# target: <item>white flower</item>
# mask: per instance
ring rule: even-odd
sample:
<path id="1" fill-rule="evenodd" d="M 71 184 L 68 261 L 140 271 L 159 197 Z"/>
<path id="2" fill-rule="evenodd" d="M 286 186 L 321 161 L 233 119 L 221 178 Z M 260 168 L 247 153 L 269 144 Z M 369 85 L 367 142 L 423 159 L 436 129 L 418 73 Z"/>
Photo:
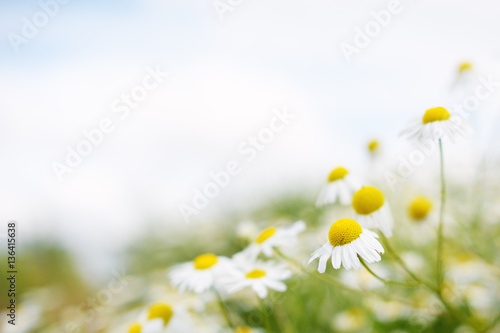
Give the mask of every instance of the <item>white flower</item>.
<path id="1" fill-rule="evenodd" d="M 177 265 L 172 268 L 169 275 L 172 285 L 176 286 L 181 291 L 190 290 L 196 293 L 201 293 L 215 286 L 218 278 L 228 270 L 231 265 L 230 259 L 228 258 L 208 253 L 196 257 L 193 261 Z"/>
<path id="2" fill-rule="evenodd" d="M 288 226 L 279 228 L 271 227 L 264 229 L 255 240 L 245 251 L 251 254 L 251 257 L 256 258 L 261 252 L 268 257 L 272 256 L 273 252 L 273 248 L 281 246 L 292 246 L 297 244 L 297 235 L 306 229 L 306 225 L 304 221 L 298 221 Z"/>
<path id="3" fill-rule="evenodd" d="M 221 281 L 224 285 L 227 292 L 231 294 L 249 287 L 262 299 L 267 297 L 269 289 L 282 292 L 286 291 L 286 286 L 282 281 L 287 279 L 292 276 L 292 273 L 288 270 L 284 264 L 269 261 L 267 262 L 251 260 L 246 253 L 239 253 L 233 257 L 235 265 L 233 269 L 229 272 L 228 276 Z"/>
<path id="4" fill-rule="evenodd" d="M 358 180 L 349 173 L 348 170 L 342 167 L 337 167 L 331 171 L 328 177 L 327 182 L 323 187 L 316 201 L 316 206 L 319 207 L 329 204 L 333 204 L 339 201 L 342 205 L 346 205 L 350 204 L 354 192 L 361 187 L 361 185 Z"/>
<path id="5" fill-rule="evenodd" d="M 380 230 L 388 237 L 392 236 L 392 230 L 394 223 L 391 211 L 390 210 L 389 205 L 385 200 L 384 196 L 380 190 L 371 186 L 364 186 L 355 193 L 352 201 L 352 205 L 356 213 L 355 219 L 364 227 L 369 228 L 375 228 Z"/>
<path id="6" fill-rule="evenodd" d="M 410 139 L 416 139 L 421 141 L 430 139 L 433 140 L 449 137 L 452 142 L 454 142 L 456 135 L 459 134 L 465 138 L 470 131 L 470 126 L 464 121 L 462 117 L 454 115 L 452 116 L 444 107 L 436 107 L 427 110 L 421 120 L 417 120 L 400 134 L 400 136 L 405 136 Z"/>
<path id="7" fill-rule="evenodd" d="M 189 323 L 189 319 L 184 311 L 179 308 L 175 308 L 169 304 L 161 302 L 157 302 L 149 307 L 146 313 L 144 313 L 138 321 L 129 325 L 128 333 L 180 333 L 190 331 L 194 328 Z"/>
<path id="8" fill-rule="evenodd" d="M 367 229 L 363 229 L 357 222 L 351 219 L 341 219 L 331 225 L 328 235 L 328 241 L 320 248 L 314 252 L 308 263 L 309 264 L 316 259 L 319 258 L 318 272 L 324 273 L 326 269 L 327 261 L 331 258 L 333 268 L 338 269 L 343 265 L 345 269 L 359 269 L 361 264 L 358 255 L 368 263 L 376 262 L 381 260 L 380 253 L 384 253 L 384 249 L 376 238 L 379 236 L 377 234 Z"/>

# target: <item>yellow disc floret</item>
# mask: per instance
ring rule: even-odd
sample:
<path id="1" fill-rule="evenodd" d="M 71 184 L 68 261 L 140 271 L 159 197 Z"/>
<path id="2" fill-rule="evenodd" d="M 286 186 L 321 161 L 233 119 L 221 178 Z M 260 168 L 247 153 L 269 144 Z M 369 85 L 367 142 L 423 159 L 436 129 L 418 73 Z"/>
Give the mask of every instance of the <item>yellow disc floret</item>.
<path id="1" fill-rule="evenodd" d="M 337 167 L 331 171 L 328 177 L 328 182 L 333 182 L 340 179 L 343 179 L 348 173 L 347 169 L 346 169 L 342 167 Z"/>
<path id="2" fill-rule="evenodd" d="M 375 187 L 369 186 L 363 187 L 354 194 L 352 202 L 352 206 L 357 213 L 363 215 L 367 215 L 372 213 L 376 211 L 382 207 L 384 203 L 384 197 L 381 191 Z"/>
<path id="3" fill-rule="evenodd" d="M 264 277 L 266 274 L 267 273 L 263 270 L 258 269 L 254 269 L 246 274 L 245 277 L 249 279 L 256 279 Z"/>
<path id="4" fill-rule="evenodd" d="M 436 107 L 434 108 L 428 109 L 425 113 L 422 119 L 423 124 L 425 124 L 436 121 L 440 121 L 447 120 L 450 118 L 450 114 L 445 108 L 441 107 Z"/>
<path id="5" fill-rule="evenodd" d="M 459 73 L 463 73 L 464 72 L 472 69 L 472 64 L 469 62 L 464 62 L 460 64 L 458 69 Z"/>
<path id="6" fill-rule="evenodd" d="M 173 315 L 173 310 L 171 306 L 165 303 L 154 303 L 149 309 L 148 316 L 148 320 L 156 319 L 158 318 L 163 320 L 165 326 L 168 324 L 171 319 Z"/>
<path id="7" fill-rule="evenodd" d="M 269 227 L 262 231 L 256 239 L 256 243 L 261 244 L 264 242 L 276 233 L 277 229 L 273 227 Z"/>
<path id="8" fill-rule="evenodd" d="M 377 151 L 379 146 L 379 142 L 377 140 L 373 140 L 368 143 L 368 150 L 372 153 L 376 152 Z"/>
<path id="9" fill-rule="evenodd" d="M 331 225 L 328 236 L 329 241 L 332 246 L 340 246 L 348 244 L 357 239 L 362 232 L 362 228 L 356 221 L 351 219 L 345 218 L 346 219 L 341 219 Z"/>
<path id="10" fill-rule="evenodd" d="M 249 327 L 245 326 L 241 326 L 236 328 L 235 333 L 251 333 L 252 331 L 253 330 Z"/>
<path id="11" fill-rule="evenodd" d="M 416 198 L 410 203 L 410 204 L 408 208 L 408 212 L 411 218 L 415 220 L 421 220 L 427 217 L 428 214 L 432 208 L 432 203 L 428 198 L 421 196 Z"/>
<path id="12" fill-rule="evenodd" d="M 128 333 L 141 333 L 142 328 L 141 324 L 137 323 L 134 323 L 129 326 Z"/>
<path id="13" fill-rule="evenodd" d="M 212 254 L 208 253 L 210 254 L 205 254 L 198 256 L 194 259 L 194 265 L 195 269 L 200 270 L 208 269 L 209 268 L 215 265 L 218 261 L 218 259 L 216 255 Z"/>

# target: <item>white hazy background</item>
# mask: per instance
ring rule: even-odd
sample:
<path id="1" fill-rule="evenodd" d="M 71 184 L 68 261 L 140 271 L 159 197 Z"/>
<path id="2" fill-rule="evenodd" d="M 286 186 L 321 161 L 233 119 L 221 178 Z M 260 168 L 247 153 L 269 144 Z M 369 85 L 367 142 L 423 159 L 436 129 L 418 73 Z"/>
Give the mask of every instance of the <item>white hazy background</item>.
<path id="1" fill-rule="evenodd" d="M 348 64 L 338 46 L 343 42 L 353 43 L 355 30 L 373 19 L 369 12 L 387 8 L 389 1 L 285 1 L 243 0 L 221 20 L 211 0 L 180 0 L 72 1 L 61 6 L 59 11 L 38 34 L 15 53 L 7 34 L 20 33 L 24 17 L 30 18 L 41 9 L 38 1 L 0 1 L 0 158 L 0 220 L 19 220 L 21 241 L 37 238 L 61 240 L 81 257 L 88 270 L 105 270 L 108 260 L 154 220 L 183 224 L 177 208 L 182 203 L 191 204 L 194 189 L 203 187 L 209 180 L 209 172 L 222 170 L 230 159 L 240 160 L 243 170 L 197 218 L 192 226 L 231 210 L 248 209 L 280 195 L 319 188 L 331 168 L 339 164 L 366 173 L 366 143 L 370 138 L 379 138 L 386 154 L 381 168 L 397 166 L 396 156 L 411 149 L 396 136 L 412 120 L 419 117 L 427 108 L 448 103 L 459 62 L 472 61 L 476 75 L 497 73 L 500 56 L 500 3 L 489 0 L 475 1 L 400 0 L 402 11 Z M 95 128 L 103 118 L 118 119 L 111 111 L 112 102 L 141 82 L 146 68 L 158 66 L 171 74 L 125 121 L 115 121 L 115 128 L 81 165 L 59 182 L 51 166 L 54 161 L 64 162 L 68 146 L 73 147 L 84 138 L 80 131 Z M 492 140 L 498 122 L 498 102 L 489 99 L 474 116 L 473 123 L 481 137 L 461 142 L 459 148 L 449 146 L 447 158 L 453 166 L 465 171 Z M 298 116 L 250 163 L 245 163 L 236 151 L 239 144 L 268 124 L 274 107 L 286 105 Z"/>

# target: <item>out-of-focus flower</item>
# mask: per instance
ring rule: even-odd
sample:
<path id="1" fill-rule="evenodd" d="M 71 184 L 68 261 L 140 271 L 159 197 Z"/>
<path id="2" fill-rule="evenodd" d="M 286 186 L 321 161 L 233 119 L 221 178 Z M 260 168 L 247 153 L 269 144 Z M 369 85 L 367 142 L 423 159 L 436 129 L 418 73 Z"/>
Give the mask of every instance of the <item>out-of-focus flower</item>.
<path id="1" fill-rule="evenodd" d="M 418 196 L 411 201 L 408 207 L 408 213 L 411 218 L 416 221 L 420 221 L 424 220 L 432 209 L 433 206 L 431 200 L 424 196 Z"/>
<path id="2" fill-rule="evenodd" d="M 376 154 L 379 150 L 380 146 L 379 142 L 376 140 L 373 140 L 369 141 L 367 146 L 368 150 L 372 155 Z"/>
<path id="3" fill-rule="evenodd" d="M 459 74 L 469 71 L 472 69 L 472 64 L 469 62 L 463 62 L 458 66 L 458 70 Z"/>
<path id="4" fill-rule="evenodd" d="M 453 116 L 443 107 L 434 107 L 426 111 L 421 120 L 416 121 L 401 133 L 400 136 L 405 136 L 410 139 L 425 140 L 432 139 L 430 140 L 435 140 L 447 137 L 453 142 L 454 142 L 456 136 L 459 134 L 465 137 L 470 130 L 470 127 L 465 122 L 462 117 L 457 116 Z"/>
<path id="5" fill-rule="evenodd" d="M 383 287 L 386 285 L 376 278 L 369 272 L 365 269 L 361 269 L 357 271 L 349 270 L 345 270 L 341 272 L 340 278 L 343 283 L 348 286 L 355 289 L 359 289 L 372 290 Z M 380 265 L 377 265 L 376 269 L 372 269 L 381 277 L 390 275 L 386 268 Z"/>
<path id="6" fill-rule="evenodd" d="M 381 257 L 379 253 L 384 253 L 384 249 L 377 239 L 379 235 L 367 229 L 363 229 L 359 223 L 351 219 L 341 219 L 331 225 L 328 235 L 328 241 L 320 248 L 314 252 L 308 263 L 309 264 L 316 259 L 319 258 L 318 272 L 323 273 L 325 272 L 328 259 L 331 257 L 332 266 L 337 270 L 342 264 L 345 269 L 359 269 L 361 265 L 358 255 L 369 263 L 380 261 Z"/>
<path id="7" fill-rule="evenodd" d="M 367 318 L 363 310 L 359 308 L 353 307 L 340 313 L 335 316 L 333 321 L 334 327 L 338 330 L 346 332 L 358 332 L 365 326 L 367 322 Z"/>
<path id="8" fill-rule="evenodd" d="M 189 326 L 189 321 L 183 313 L 169 304 L 161 302 L 152 305 L 148 308 L 147 313 L 144 314 L 140 320 L 130 325 L 128 329 L 128 333 L 176 333 L 187 332 L 185 331 L 193 328 Z"/>
<path id="9" fill-rule="evenodd" d="M 266 298 L 268 294 L 268 289 L 282 292 L 286 291 L 286 286 L 282 281 L 292 277 L 291 271 L 287 269 L 286 265 L 272 261 L 265 262 L 251 259 L 245 253 L 238 253 L 233 257 L 234 261 L 234 266 L 221 281 L 226 291 L 230 294 L 234 293 L 249 287 L 261 298 Z"/>
<path id="10" fill-rule="evenodd" d="M 364 186 L 353 195 L 352 206 L 357 214 L 355 218 L 363 227 L 370 228 L 375 228 L 381 230 L 385 235 L 389 237 L 392 235 L 393 222 L 393 218 L 388 204 L 385 200 L 383 193 L 377 188 L 370 186 Z"/>
<path id="11" fill-rule="evenodd" d="M 253 240 L 257 235 L 259 231 L 259 230 L 256 223 L 250 220 L 244 220 L 237 224 L 236 229 L 236 234 L 239 238 L 249 242 L 253 241 Z"/>
<path id="12" fill-rule="evenodd" d="M 306 229 L 306 225 L 304 221 L 297 221 L 291 225 L 279 228 L 273 227 L 269 227 L 263 230 L 249 247 L 244 251 L 248 251 L 253 257 L 257 257 L 261 252 L 268 257 L 272 256 L 273 252 L 273 248 L 283 246 L 292 246 L 297 244 L 297 238 L 298 234 Z"/>
<path id="13" fill-rule="evenodd" d="M 465 296 L 471 306 L 476 309 L 484 311 L 491 309 L 494 309 L 494 305 L 497 300 L 498 293 L 492 291 L 491 289 L 481 285 L 468 285 L 465 290 Z"/>
<path id="14" fill-rule="evenodd" d="M 455 285 L 466 285 L 477 282 L 483 282 L 488 281 L 491 276 L 493 275 L 486 264 L 481 261 L 477 256 L 471 253 L 463 252 L 453 257 L 450 261 L 448 269 L 446 273 L 447 277 L 451 279 Z"/>
<path id="15" fill-rule="evenodd" d="M 333 204 L 339 201 L 343 205 L 348 205 L 351 201 L 353 193 L 362 186 L 360 182 L 348 172 L 348 170 L 343 167 L 337 167 L 331 171 L 328 177 L 327 182 L 323 187 L 316 201 L 316 206 L 320 207 L 329 204 Z"/>
<path id="16" fill-rule="evenodd" d="M 387 322 L 394 321 L 401 318 L 406 317 L 411 313 L 410 309 L 406 306 L 399 302 L 395 301 L 384 301 L 372 298 L 367 300 L 366 304 L 373 312 L 378 320 L 383 322 Z"/>
<path id="17" fill-rule="evenodd" d="M 253 328 L 246 326 L 240 326 L 235 329 L 234 333 L 263 333 L 264 331 L 260 329 Z"/>
<path id="18" fill-rule="evenodd" d="M 422 272 L 422 270 L 426 268 L 427 264 L 426 261 L 418 252 L 408 251 L 409 252 L 404 252 L 400 255 L 403 261 L 410 269 L 411 270 L 415 271 Z"/>
<path id="19" fill-rule="evenodd" d="M 201 293 L 215 286 L 217 279 L 229 269 L 231 262 L 229 258 L 214 255 L 214 254 L 209 253 L 198 256 L 191 262 L 184 263 L 174 266 L 170 271 L 169 276 L 172 284 L 177 287 L 181 291 L 190 290 L 197 293 Z"/>

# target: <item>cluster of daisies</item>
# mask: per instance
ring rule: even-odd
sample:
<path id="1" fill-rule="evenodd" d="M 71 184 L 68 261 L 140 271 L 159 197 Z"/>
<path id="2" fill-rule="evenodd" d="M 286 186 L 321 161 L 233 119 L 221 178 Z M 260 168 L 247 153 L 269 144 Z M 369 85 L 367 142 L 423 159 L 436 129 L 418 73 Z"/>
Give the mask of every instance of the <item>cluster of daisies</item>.
<path id="1" fill-rule="evenodd" d="M 283 282 L 293 275 L 286 263 L 277 259 L 281 247 L 297 244 L 299 234 L 306 229 L 306 223 L 302 220 L 284 227 L 270 227 L 264 230 L 242 251 L 234 254 L 231 258 L 210 253 L 201 254 L 189 262 L 179 264 L 169 269 L 168 277 L 172 285 L 182 292 L 193 292 L 197 294 L 213 293 L 220 299 L 246 289 L 253 290 L 258 298 L 262 299 L 267 297 L 270 290 L 285 292 L 288 286 Z M 380 189 L 364 184 L 344 167 L 337 167 L 331 171 L 315 202 L 318 207 L 337 204 L 352 207 L 353 218 L 342 218 L 332 224 L 326 236 L 326 242 L 320 248 L 313 252 L 308 264 L 319 258 L 317 270 L 321 273 L 325 272 L 329 259 L 333 268 L 358 269 L 363 265 L 380 261 L 384 250 L 378 239 L 379 233 L 387 237 L 392 237 L 394 223 L 389 204 Z M 422 119 L 402 134 L 412 138 L 433 140 L 448 137 L 452 140 L 457 133 L 465 136 L 466 126 L 461 120 L 451 116 L 447 110 L 439 106 L 426 111 Z M 140 321 L 132 324 L 129 329 L 129 333 L 145 333 L 168 332 L 168 327 L 173 327 L 176 311 L 169 305 L 162 302 L 152 305 Z M 409 214 L 416 220 L 425 219 L 432 208 L 432 203 L 426 197 L 418 197 L 408 206 Z M 371 141 L 368 148 L 371 153 L 378 149 L 378 142 Z"/>

